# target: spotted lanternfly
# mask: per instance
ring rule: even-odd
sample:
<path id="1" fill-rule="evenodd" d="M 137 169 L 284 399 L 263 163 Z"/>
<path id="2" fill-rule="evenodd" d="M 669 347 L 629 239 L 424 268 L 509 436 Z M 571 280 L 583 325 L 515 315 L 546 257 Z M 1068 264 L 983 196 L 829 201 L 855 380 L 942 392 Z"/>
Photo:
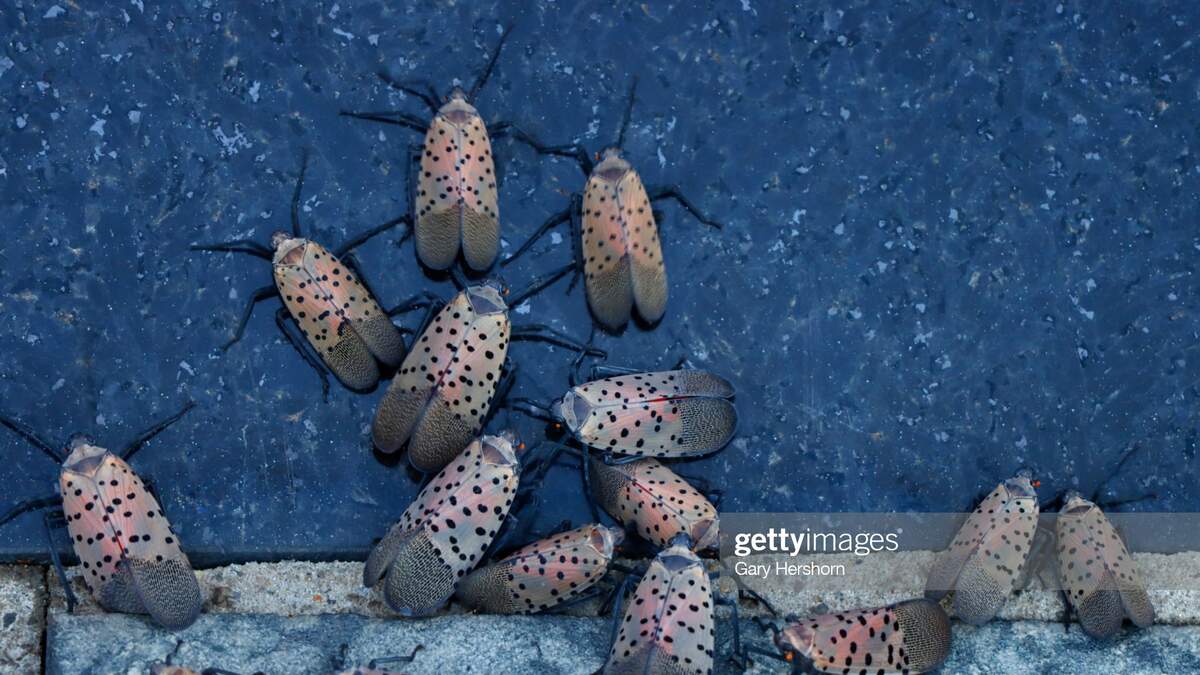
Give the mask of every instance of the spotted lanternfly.
<path id="1" fill-rule="evenodd" d="M 383 593 L 389 606 L 403 616 L 423 616 L 436 611 L 451 597 L 458 582 L 483 557 L 511 507 L 519 483 L 518 464 L 511 434 L 498 436 L 485 436 L 470 443 L 465 450 L 432 479 L 372 551 L 364 568 L 364 586 L 373 587 L 384 578 Z"/>
<path id="2" fill-rule="evenodd" d="M 672 471 L 655 459 L 647 458 L 621 463 L 608 463 L 596 457 L 588 457 L 591 490 L 600 506 L 612 516 L 648 541 L 665 548 L 680 533 L 688 535 L 696 551 L 717 547 L 719 535 L 719 520 L 716 508 L 707 498 Z"/>
<path id="3" fill-rule="evenodd" d="M 80 563 L 82 577 L 98 604 L 107 611 L 150 615 L 153 620 L 169 630 L 179 630 L 194 623 L 203 605 L 199 584 L 188 560 L 157 499 L 125 460 L 152 437 L 183 416 L 194 405 L 190 403 L 180 412 L 144 433 L 117 455 L 78 435 L 69 442 L 65 456 L 18 421 L 0 416 L 1 423 L 62 464 L 58 482 L 58 495 L 22 503 L 0 518 L 0 525 L 29 510 L 48 507 L 61 500 L 62 512 L 45 514 L 48 535 L 51 527 L 65 525 Z M 52 541 L 50 553 L 67 595 L 69 611 L 76 602 Z"/>
<path id="4" fill-rule="evenodd" d="M 927 580 L 925 598 L 938 601 L 950 591 L 955 591 L 953 603 L 955 617 L 968 623 L 980 625 L 991 620 L 1002 607 L 1013 590 L 1030 554 L 1039 516 L 1039 506 L 1036 491 L 1026 471 L 998 485 L 980 504 L 960 528 L 949 548 L 938 556 Z"/>
<path id="5" fill-rule="evenodd" d="M 667 278 L 658 228 L 650 202 L 669 197 L 676 200 L 702 222 L 719 229 L 721 225 L 705 216 L 674 186 L 646 190 L 638 173 L 622 155 L 621 145 L 630 120 L 637 83 L 635 78 L 615 145 L 604 150 L 596 165 L 582 146 L 546 146 L 525 132 L 518 131 L 515 136 L 541 153 L 575 158 L 587 178 L 583 195 L 574 194 L 566 210 L 546 221 L 503 265 L 508 264 L 523 253 L 550 228 L 567 221 L 575 222 L 576 214 L 582 212 L 576 262 L 582 270 L 589 304 L 596 319 L 607 329 L 617 331 L 628 322 L 635 306 L 640 316 L 648 323 L 658 322 L 665 312 L 668 295 Z"/>
<path id="6" fill-rule="evenodd" d="M 394 220 L 374 228 L 331 252 L 318 243 L 302 236 L 299 220 L 299 200 L 307 166 L 306 153 L 293 197 L 291 233 L 277 232 L 272 236 L 270 249 L 254 241 L 244 240 L 193 246 L 193 250 L 247 253 L 271 261 L 275 285 L 261 288 L 252 293 L 231 341 L 225 345 L 226 349 L 240 339 L 255 303 L 277 295 L 285 304 L 276 314 L 277 325 L 301 355 L 319 375 L 327 392 L 328 384 L 321 362 L 349 389 L 363 391 L 375 388 L 381 376 L 381 369 L 390 371 L 400 363 L 406 353 L 403 337 L 362 280 L 360 273 L 342 258 L 352 249 L 377 234 L 398 224 L 401 220 Z M 291 315 L 308 344 L 296 338 L 287 328 L 284 317 Z"/>
<path id="7" fill-rule="evenodd" d="M 424 91 L 393 80 L 385 74 L 379 74 L 390 86 L 423 100 L 434 115 L 428 123 L 404 112 L 343 112 L 344 115 L 408 127 L 425 134 L 420 159 L 420 175 L 409 203 L 415 205 L 415 240 L 418 257 L 425 266 L 439 270 L 451 268 L 461 248 L 465 262 L 476 271 L 492 267 L 499 247 L 499 212 L 497 182 L 491 139 L 507 132 L 511 125 L 507 123 L 486 124 L 472 102 L 488 78 L 511 30 L 510 25 L 503 34 L 487 65 L 468 93 L 456 85 L 440 105 L 431 85 Z"/>
<path id="8" fill-rule="evenodd" d="M 458 454 L 480 430 L 499 380 L 508 349 L 511 328 L 507 306 L 497 283 L 466 287 L 435 315 L 403 362 L 378 408 L 373 425 L 373 442 L 383 452 L 395 452 L 407 442 L 409 460 L 414 467 L 425 472 L 437 471 Z"/>
<path id="9" fill-rule="evenodd" d="M 714 610 L 709 578 L 704 566 L 682 537 L 657 555 L 641 578 L 627 607 L 602 673 L 639 673 L 704 674 L 711 673 L 713 666 L 715 631 Z"/>
<path id="10" fill-rule="evenodd" d="M 1059 568 L 1059 578 L 1067 598 L 1074 609 L 1085 632 L 1098 639 L 1110 639 L 1120 631 L 1124 619 L 1128 618 L 1139 627 L 1146 627 L 1154 623 L 1155 611 L 1131 556 L 1118 532 L 1096 504 L 1073 492 L 1068 494 L 1056 524 L 1057 553 Z"/>
<path id="11" fill-rule="evenodd" d="M 913 599 L 890 606 L 826 614 L 788 624 L 775 635 L 776 646 L 788 662 L 800 662 L 819 673 L 925 673 L 936 669 L 946 660 L 951 644 L 950 622 L 946 614 L 936 602 L 924 599 Z"/>
<path id="12" fill-rule="evenodd" d="M 662 372 L 636 373 L 605 378 L 573 387 L 552 409 L 573 436 L 588 446 L 623 455 L 663 457 L 688 457 L 708 454 L 725 446 L 736 432 L 737 412 L 731 400 L 734 395 L 733 386 L 723 378 L 702 370 L 674 370 Z"/>
<path id="13" fill-rule="evenodd" d="M 535 542 L 498 561 L 477 569 L 467 575 L 459 585 L 456 594 L 459 600 L 469 607 L 488 613 L 527 614 L 544 611 L 579 596 L 604 577 L 612 560 L 615 548 L 624 538 L 622 530 L 591 524 Z"/>

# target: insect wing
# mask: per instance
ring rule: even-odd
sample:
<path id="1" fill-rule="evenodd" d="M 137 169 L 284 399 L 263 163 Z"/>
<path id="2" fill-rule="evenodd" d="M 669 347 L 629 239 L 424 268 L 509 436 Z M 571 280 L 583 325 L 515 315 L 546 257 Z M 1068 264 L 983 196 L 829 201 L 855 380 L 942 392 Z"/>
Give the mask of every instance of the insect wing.
<path id="1" fill-rule="evenodd" d="M 938 604 L 922 599 L 908 601 L 892 606 L 856 610 L 822 615 L 789 624 L 776 637 L 777 646 L 786 654 L 791 654 L 809 663 L 817 671 L 831 673 L 857 672 L 882 673 L 922 673 L 938 668 L 948 655 L 951 637 L 949 619 Z"/>
<path id="2" fill-rule="evenodd" d="M 373 354 L 354 326 L 347 309 L 350 295 L 365 302 L 357 309 L 362 312 L 364 319 L 386 317 L 348 268 L 317 243 L 305 240 L 277 255 L 273 267 L 275 281 L 283 302 L 310 344 L 337 378 L 351 389 L 364 390 L 375 386 L 379 378 L 379 369 Z M 351 291 L 347 276 L 362 290 Z"/>
<path id="3" fill-rule="evenodd" d="M 617 208 L 626 238 L 630 259 L 633 297 L 639 313 L 649 323 L 657 322 L 665 312 L 668 296 L 668 286 L 658 229 L 646 191 L 637 172 L 631 168 L 617 185 Z"/>
<path id="4" fill-rule="evenodd" d="M 60 479 L 68 528 L 88 584 L 100 604 L 108 609 L 149 613 L 159 624 L 171 629 L 183 628 L 193 622 L 201 610 L 202 596 L 193 571 L 157 501 L 129 465 L 114 455 L 106 452 L 91 475 L 64 470 Z"/>
<path id="5" fill-rule="evenodd" d="M 732 386 L 721 377 L 700 370 L 678 370 L 616 376 L 577 386 L 572 392 L 588 403 L 579 410 L 586 413 L 575 420 L 577 438 L 590 446 L 626 455 L 664 457 L 686 457 L 706 454 L 722 448 L 732 438 L 737 426 L 737 411 L 730 399 L 735 395 Z"/>
<path id="6" fill-rule="evenodd" d="M 1060 579 L 1069 600 L 1078 613 L 1081 625 L 1088 634 L 1103 639 L 1111 638 L 1119 632 L 1123 620 L 1127 615 L 1137 626 L 1146 627 L 1153 623 L 1155 612 L 1133 560 L 1116 530 L 1098 506 L 1078 496 L 1068 501 L 1058 519 L 1057 534 Z"/>
<path id="7" fill-rule="evenodd" d="M 695 550 L 703 550 L 716 544 L 719 533 L 719 519 L 716 509 L 708 499 L 671 470 L 656 460 L 650 458 L 609 466 L 594 458 L 591 472 L 598 495 L 612 494 L 612 500 L 601 500 L 614 518 L 634 527 L 639 535 L 649 541 L 664 547 L 679 533 L 688 533 Z M 622 477 L 616 490 L 606 489 L 605 483 L 614 480 L 614 474 Z"/>
<path id="8" fill-rule="evenodd" d="M 977 626 L 991 620 L 1004 604 L 1012 591 L 1031 550 L 1039 512 L 1036 494 L 1026 478 L 1018 477 L 1001 484 L 983 500 L 958 531 L 949 548 L 938 556 L 927 581 L 925 597 L 934 600 L 940 599 L 950 590 L 955 590 L 954 607 L 956 617 Z"/>
<path id="9" fill-rule="evenodd" d="M 629 258 L 616 184 L 594 173 L 587 182 L 583 199 L 582 238 L 584 262 L 585 286 L 590 306 L 598 321 L 607 328 L 616 330 L 628 322 L 633 306 L 633 292 Z"/>
<path id="10" fill-rule="evenodd" d="M 659 553 L 641 579 L 628 605 L 604 669 L 606 673 L 644 672 L 709 673 L 713 666 L 715 628 L 710 583 L 704 567 L 694 553 L 682 546 L 671 546 Z"/>

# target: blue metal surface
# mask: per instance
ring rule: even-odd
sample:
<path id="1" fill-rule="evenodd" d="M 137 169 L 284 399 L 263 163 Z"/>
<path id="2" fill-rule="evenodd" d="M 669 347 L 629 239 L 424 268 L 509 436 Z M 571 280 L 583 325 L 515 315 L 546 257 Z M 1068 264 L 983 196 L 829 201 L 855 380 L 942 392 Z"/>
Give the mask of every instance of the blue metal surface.
<path id="1" fill-rule="evenodd" d="M 372 454 L 367 429 L 383 389 L 361 396 L 335 386 L 326 404 L 313 374 L 281 338 L 273 322 L 274 300 L 259 307 L 241 343 L 222 354 L 247 294 L 270 281 L 269 268 L 254 257 L 189 253 L 188 244 L 285 229 L 290 191 L 303 147 L 313 154 L 301 220 L 315 238 L 330 246 L 406 210 L 404 157 L 414 133 L 337 116 L 341 108 L 426 110 L 379 83 L 374 72 L 469 83 L 509 19 L 518 26 L 478 106 L 488 120 L 514 120 L 549 141 L 580 140 L 597 149 L 612 137 L 630 76 L 643 78 L 626 149 L 648 184 L 677 183 L 727 228 L 714 232 L 668 204 L 661 224 L 672 299 L 662 324 L 597 338 L 614 363 L 651 368 L 690 353 L 693 364 L 726 375 L 738 388 L 740 435 L 724 452 L 679 468 L 725 490 L 725 510 L 959 510 L 1020 466 L 1032 466 L 1048 499 L 1067 487 L 1093 490 L 1130 446 L 1140 448 L 1103 493 L 1113 499 L 1156 493 L 1128 509 L 1200 511 L 1196 454 L 1200 370 L 1197 366 L 1198 168 L 1189 149 L 1197 140 L 1197 11 L 1191 5 L 1141 4 L 1106 10 L 1085 3 L 802 3 L 464 3 L 391 7 L 392 3 L 114 3 L 98 7 L 5 1 L 2 12 L 0 151 L 0 398 L 3 410 L 60 439 L 82 430 L 113 446 L 191 397 L 200 407 L 140 453 L 133 464 L 159 484 L 166 507 L 195 561 L 362 556 L 416 493 L 415 477 Z M 504 237 L 511 250 L 583 183 L 577 166 L 498 140 Z M 448 296 L 453 286 L 421 273 L 410 242 L 396 248 L 395 232 L 366 243 L 357 256 L 385 305 L 427 288 Z M 56 467 L 10 434 L 1 434 L 5 503 L 46 494 Z M 564 391 L 569 353 L 535 344 L 517 344 L 518 394 L 548 401 Z M 586 337 L 591 326 L 582 292 L 559 285 L 513 316 Z M 586 518 L 577 477 L 564 468 L 550 474 L 537 522 Z M 565 227 L 505 274 L 514 285 L 570 260 Z M 26 516 L 0 530 L 0 559 L 40 557 L 39 519 Z M 527 439 L 537 439 L 541 425 L 513 417 Z"/>

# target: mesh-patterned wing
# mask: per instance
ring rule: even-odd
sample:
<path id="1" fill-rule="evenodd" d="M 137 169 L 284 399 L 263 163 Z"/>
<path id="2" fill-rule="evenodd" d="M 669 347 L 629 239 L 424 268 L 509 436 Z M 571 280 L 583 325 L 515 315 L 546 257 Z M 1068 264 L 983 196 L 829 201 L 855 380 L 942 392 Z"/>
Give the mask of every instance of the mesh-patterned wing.
<path id="1" fill-rule="evenodd" d="M 416 243 L 418 254 L 423 263 L 434 269 L 446 269 L 452 265 L 461 241 L 465 259 L 472 268 L 482 270 L 490 267 L 498 250 L 499 232 L 497 186 L 491 146 L 484 122 L 473 109 L 450 103 L 450 108 L 461 108 L 435 115 L 425 139 L 417 198 Z"/>
<path id="2" fill-rule="evenodd" d="M 716 509 L 708 499 L 671 470 L 656 460 L 647 458 L 630 462 L 610 465 L 596 459 L 591 459 L 590 473 L 597 500 L 612 516 L 627 526 L 632 526 L 641 537 L 662 547 L 666 546 L 678 533 L 688 533 L 695 550 L 702 550 L 716 545 L 719 533 L 719 519 Z"/>
<path id="3" fill-rule="evenodd" d="M 926 584 L 926 598 L 940 600 L 950 589 L 955 591 L 954 605 L 956 617 L 978 626 L 992 619 L 1010 595 L 1030 552 L 1039 512 L 1037 499 L 1031 486 L 1025 487 L 1027 479 L 1015 478 L 1000 485 L 984 499 L 959 530 L 949 548 L 938 555 Z"/>
<path id="4" fill-rule="evenodd" d="M 352 317 L 357 314 L 363 321 L 388 319 L 348 268 L 320 245 L 306 240 L 290 240 L 277 253 L 273 268 L 275 282 L 284 304 L 308 341 L 337 378 L 350 389 L 365 390 L 374 387 L 380 378 L 375 356 L 360 334 Z M 390 359 L 396 357 L 396 346 L 392 346 L 382 352 Z M 378 323 L 372 323 L 372 331 L 381 332 Z M 353 304 L 349 299 L 352 294 L 356 298 Z M 394 339 L 400 340 L 399 334 L 395 332 Z M 403 352 L 402 340 L 398 349 Z"/>
<path id="5" fill-rule="evenodd" d="M 664 457 L 682 457 L 702 455 L 721 449 L 732 437 L 737 427 L 737 412 L 731 400 L 735 392 L 727 380 L 708 372 L 695 369 L 621 375 L 583 384 L 572 389 L 575 399 L 567 402 L 572 409 L 567 418 L 575 436 L 588 445 L 626 455 Z"/>
<path id="6" fill-rule="evenodd" d="M 785 655 L 789 654 L 820 672 L 921 673 L 936 669 L 943 663 L 949 651 L 951 637 L 949 619 L 939 605 L 932 601 L 917 599 L 886 607 L 859 609 L 817 616 L 787 625 L 776 637 L 776 644 Z"/>
<path id="7" fill-rule="evenodd" d="M 668 286 L 658 229 L 646 191 L 636 170 L 630 169 L 619 182 L 617 188 L 618 208 L 626 238 L 630 260 L 633 297 L 639 313 L 645 320 L 652 323 L 658 321 L 665 312 L 668 296 Z"/>
<path id="8" fill-rule="evenodd" d="M 613 555 L 614 534 L 601 525 L 587 525 L 533 543 L 498 561 L 470 573 L 457 588 L 458 597 L 469 606 L 493 613 L 533 613 L 546 610 L 575 597 L 591 587 L 605 575 Z"/>
<path id="9" fill-rule="evenodd" d="M 1103 639 L 1114 637 L 1120 630 L 1123 620 L 1127 615 L 1137 626 L 1144 627 L 1153 623 L 1155 612 L 1133 561 L 1117 531 L 1096 505 L 1079 497 L 1073 497 L 1060 515 L 1057 524 L 1057 540 L 1060 580 L 1071 604 L 1076 608 L 1082 627 L 1090 635 Z"/>
<path id="10" fill-rule="evenodd" d="M 64 499 L 64 512 L 68 514 L 68 527 L 90 586 L 98 598 L 117 598 L 113 589 L 100 590 L 110 584 L 129 586 L 140 601 L 141 609 L 168 629 L 179 629 L 191 624 L 200 612 L 202 601 L 199 585 L 190 564 L 157 501 L 129 465 L 114 455 L 104 453 L 91 476 L 64 470 L 61 477 Z M 137 604 L 128 592 L 122 591 L 118 602 L 124 611 Z"/>
<path id="11" fill-rule="evenodd" d="M 627 607 L 604 669 L 604 673 L 710 673 L 713 666 L 715 627 L 710 584 L 702 562 L 684 546 L 671 546 L 660 552 L 641 579 Z"/>
<path id="12" fill-rule="evenodd" d="M 455 585 L 476 563 L 486 551 L 508 513 L 518 484 L 517 461 L 511 444 L 505 438 L 486 436 L 467 447 L 461 455 L 445 467 L 423 490 L 371 554 L 364 569 L 364 583 L 373 586 L 381 574 L 385 576 L 384 594 L 390 607 L 407 616 L 421 616 L 436 610 L 452 595 Z"/>
<path id="13" fill-rule="evenodd" d="M 364 284 L 345 263 L 315 242 L 309 242 L 305 252 L 304 265 L 310 276 L 327 293 L 334 308 L 341 311 L 343 318 L 348 319 L 373 356 L 380 362 L 391 368 L 398 366 L 404 356 L 405 348 L 402 335 Z"/>
<path id="14" fill-rule="evenodd" d="M 586 292 L 591 308 L 598 321 L 607 328 L 615 330 L 627 323 L 630 317 L 634 301 L 628 249 L 616 184 L 594 173 L 588 178 L 583 201 L 582 238 Z"/>

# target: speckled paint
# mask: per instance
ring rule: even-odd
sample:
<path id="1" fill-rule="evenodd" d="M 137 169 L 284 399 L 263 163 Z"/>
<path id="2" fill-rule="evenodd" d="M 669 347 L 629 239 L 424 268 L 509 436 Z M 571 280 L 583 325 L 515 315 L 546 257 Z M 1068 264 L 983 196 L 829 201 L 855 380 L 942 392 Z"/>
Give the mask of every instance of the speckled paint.
<path id="1" fill-rule="evenodd" d="M 1101 497 L 1158 496 L 1126 508 L 1200 511 L 1196 457 L 1200 371 L 1197 366 L 1200 169 L 1195 161 L 1199 10 L 1187 3 L 1143 3 L 1103 11 L 1088 3 L 802 3 L 445 3 L 393 9 L 390 3 L 58 3 L 6 1 L 0 9 L 0 228 L 0 399 L 3 409 L 60 440 L 84 430 L 113 447 L 190 397 L 201 407 L 134 457 L 136 470 L 154 480 L 193 561 L 362 556 L 417 492 L 414 476 L 371 453 L 368 426 L 384 387 L 363 396 L 335 387 L 324 404 L 317 379 L 277 333 L 272 300 L 259 307 L 242 342 L 222 354 L 246 296 L 271 278 L 253 257 L 188 252 L 191 243 L 249 236 L 262 240 L 287 224 L 288 201 L 302 148 L 313 152 L 301 217 L 309 234 L 329 247 L 406 209 L 404 153 L 420 137 L 406 130 L 338 117 L 339 109 L 402 108 L 425 116 L 421 103 L 388 90 L 374 74 L 470 81 L 509 19 L 518 26 L 478 106 L 487 120 L 513 120 L 549 141 L 602 145 L 612 137 L 630 75 L 643 78 L 626 152 L 648 185 L 675 182 L 726 228 L 718 233 L 666 203 L 661 228 L 672 297 L 662 324 L 597 340 L 619 365 L 669 367 L 681 354 L 734 382 L 741 419 L 739 436 L 723 453 L 675 467 L 725 489 L 723 510 L 962 510 L 1021 465 L 1033 468 L 1046 499 L 1071 486 L 1091 491 L 1132 443 L 1141 448 Z M 509 140 L 498 140 L 504 237 L 510 251 L 584 183 L 573 161 L 545 159 Z M 453 286 L 419 271 L 412 246 L 393 231 L 359 248 L 358 259 L 385 306 L 426 288 L 448 297 Z M 522 370 L 516 394 L 549 401 L 565 391 L 569 352 L 518 342 L 510 352 Z M 48 493 L 55 468 L 8 433 L 0 437 L 7 502 Z M 586 337 L 590 322 L 582 290 L 558 285 L 514 312 L 514 322 L 537 321 Z M 565 468 L 549 474 L 539 522 L 586 518 L 578 478 Z M 513 286 L 569 261 L 570 243 L 564 227 L 505 273 Z M 0 559 L 44 556 L 39 519 L 28 515 L 0 531 Z M 541 426 L 514 415 L 528 440 Z"/>

